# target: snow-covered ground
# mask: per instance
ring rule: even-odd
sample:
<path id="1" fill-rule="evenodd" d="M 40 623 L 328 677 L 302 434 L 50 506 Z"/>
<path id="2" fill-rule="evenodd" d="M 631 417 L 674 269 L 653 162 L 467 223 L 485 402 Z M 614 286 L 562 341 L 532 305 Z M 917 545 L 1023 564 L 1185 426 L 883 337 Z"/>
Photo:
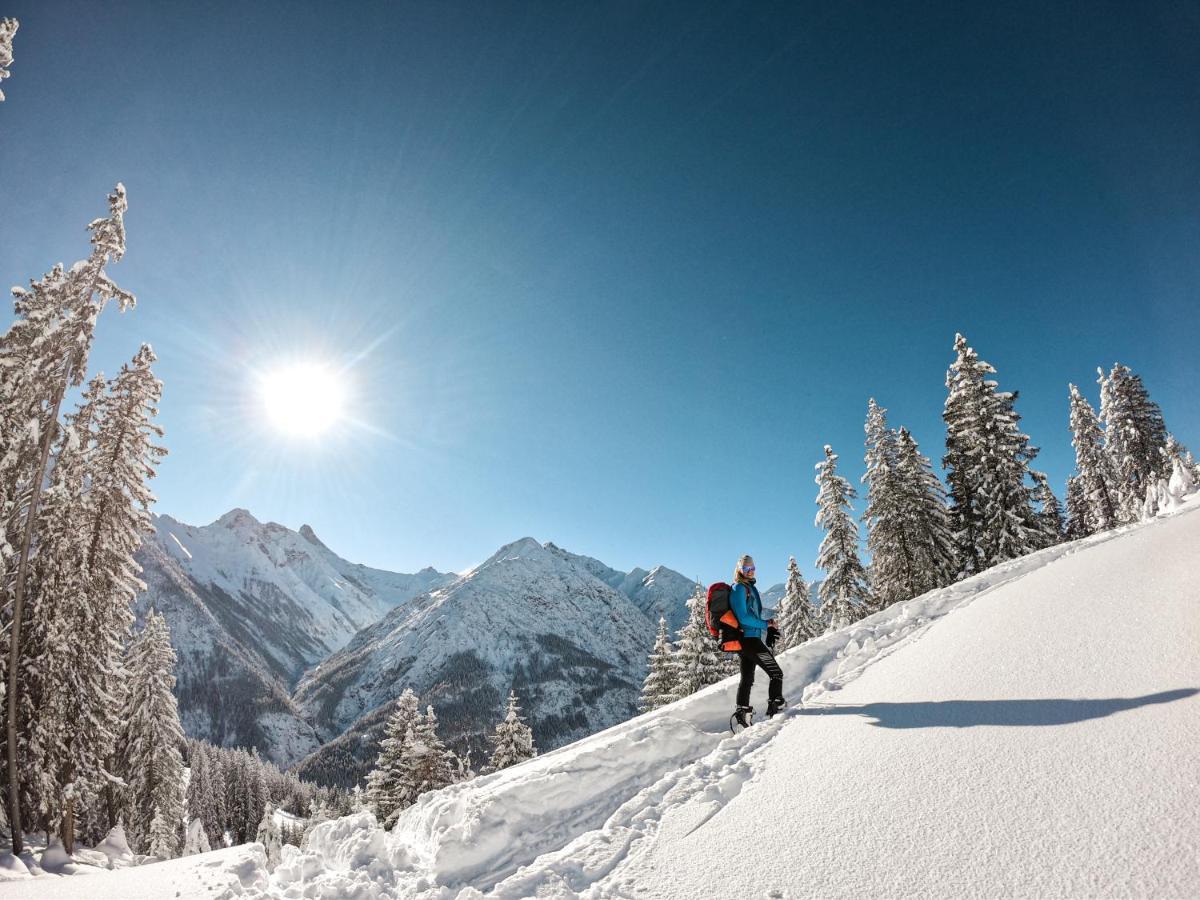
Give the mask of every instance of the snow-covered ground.
<path id="1" fill-rule="evenodd" d="M 893 608 L 784 654 L 787 714 L 732 737 L 726 731 L 734 687 L 731 681 L 503 772 L 427 795 L 405 813 L 389 835 L 366 813 L 317 826 L 306 854 L 286 849 L 283 863 L 268 877 L 254 845 L 152 866 L 90 876 L 88 891 L 68 890 L 75 878 L 42 878 L 0 886 L 0 897 L 187 897 L 543 897 L 1142 896 L 1200 896 L 1200 516 L 1195 498 L 1176 515 L 1039 553 Z"/>

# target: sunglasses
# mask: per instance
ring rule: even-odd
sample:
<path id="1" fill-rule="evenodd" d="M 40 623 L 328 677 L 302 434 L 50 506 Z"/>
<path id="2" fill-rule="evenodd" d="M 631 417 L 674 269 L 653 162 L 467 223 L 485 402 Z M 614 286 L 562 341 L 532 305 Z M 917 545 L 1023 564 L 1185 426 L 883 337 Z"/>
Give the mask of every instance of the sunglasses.
<path id="1" fill-rule="evenodd" d="M 756 571 L 756 567 L 752 564 L 749 565 L 744 565 L 741 567 L 741 571 L 746 574 Z"/>

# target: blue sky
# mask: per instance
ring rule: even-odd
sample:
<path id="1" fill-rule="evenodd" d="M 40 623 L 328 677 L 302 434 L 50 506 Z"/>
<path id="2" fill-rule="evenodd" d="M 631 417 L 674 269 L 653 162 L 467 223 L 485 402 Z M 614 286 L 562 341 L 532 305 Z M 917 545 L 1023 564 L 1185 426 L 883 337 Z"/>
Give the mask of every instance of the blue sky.
<path id="1" fill-rule="evenodd" d="M 727 575 L 740 552 L 756 555 L 764 581 L 780 580 L 790 553 L 811 578 L 817 545 L 812 469 L 829 441 L 854 480 L 860 475 L 866 399 L 875 396 L 936 461 L 942 453 L 944 376 L 957 330 L 997 367 L 1058 490 L 1071 469 L 1066 383 L 1079 382 L 1095 397 L 1095 367 L 1120 360 L 1140 372 L 1180 440 L 1200 446 L 1194 393 L 1200 262 L 1200 17 L 1193 4 L 781 4 L 554 3 L 158 4 L 7 1 L 0 11 L 22 20 L 0 117 L 0 278 L 13 285 L 86 254 L 85 222 L 104 213 L 103 194 L 119 179 L 129 189 L 128 256 L 110 274 L 140 297 L 135 312 L 104 314 L 92 363 L 110 373 L 146 339 L 158 352 L 169 455 L 156 482 L 160 512 L 204 524 L 234 505 L 294 527 L 306 522 L 343 556 L 384 567 L 462 569 L 526 533 L 625 567 L 663 563 L 708 581 Z M 356 423 L 326 440 L 299 444 L 260 425 L 252 375 L 295 359 L 322 360 L 346 371 Z"/>

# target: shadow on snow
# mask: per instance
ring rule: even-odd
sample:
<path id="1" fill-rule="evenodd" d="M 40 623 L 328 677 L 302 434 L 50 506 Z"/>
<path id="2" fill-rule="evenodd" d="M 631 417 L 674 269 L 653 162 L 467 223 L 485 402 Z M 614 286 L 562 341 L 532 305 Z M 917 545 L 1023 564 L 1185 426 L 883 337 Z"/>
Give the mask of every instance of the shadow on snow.
<path id="1" fill-rule="evenodd" d="M 896 729 L 939 727 L 961 728 L 984 725 L 1003 726 L 1054 726 L 1101 718 L 1127 710 L 1184 699 L 1200 693 L 1200 688 L 1171 690 L 1132 698 L 1068 699 L 963 700 L 871 703 L 859 706 L 830 706 L 808 707 L 798 711 L 800 715 L 860 715 L 870 717 L 872 725 Z"/>

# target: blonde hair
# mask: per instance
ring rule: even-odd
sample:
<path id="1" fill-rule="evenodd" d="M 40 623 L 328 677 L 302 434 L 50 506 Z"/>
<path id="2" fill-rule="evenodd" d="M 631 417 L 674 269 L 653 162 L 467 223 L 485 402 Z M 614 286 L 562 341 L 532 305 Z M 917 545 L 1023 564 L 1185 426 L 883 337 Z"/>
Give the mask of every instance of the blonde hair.
<path id="1" fill-rule="evenodd" d="M 739 559 L 735 567 L 734 578 L 734 583 L 745 582 L 750 578 L 742 572 L 742 566 L 748 562 L 753 562 L 753 558 L 748 554 L 744 554 Z"/>

